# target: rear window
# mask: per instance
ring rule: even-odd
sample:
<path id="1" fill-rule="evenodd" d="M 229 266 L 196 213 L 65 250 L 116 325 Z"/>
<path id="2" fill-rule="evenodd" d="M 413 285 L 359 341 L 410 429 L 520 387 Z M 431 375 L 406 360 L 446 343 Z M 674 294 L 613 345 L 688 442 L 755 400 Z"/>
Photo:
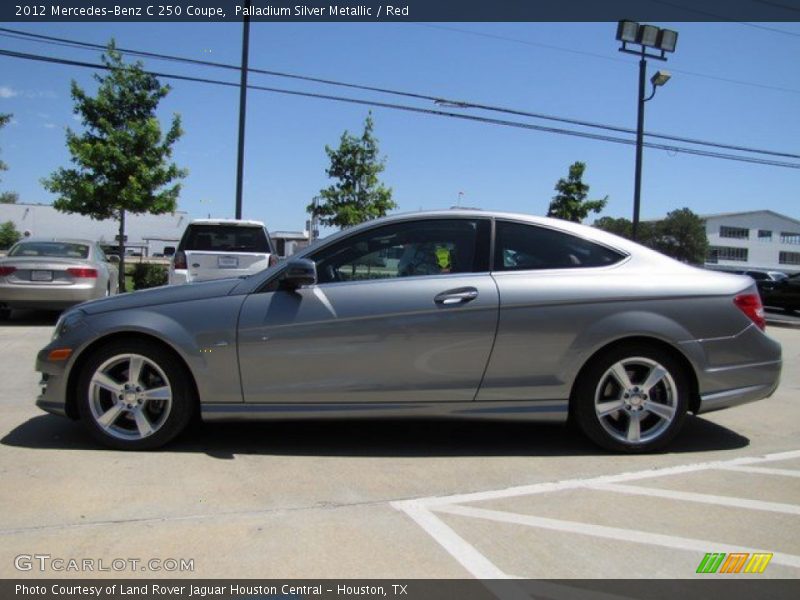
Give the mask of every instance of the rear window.
<path id="1" fill-rule="evenodd" d="M 235 252 L 271 253 L 268 239 L 263 228 L 258 226 L 208 225 L 190 225 L 182 241 L 180 250 L 186 251 Z"/>
<path id="2" fill-rule="evenodd" d="M 84 244 L 61 242 L 25 242 L 17 245 L 11 249 L 7 256 L 32 257 L 60 257 L 82 259 L 86 259 L 89 254 L 89 246 Z"/>
<path id="3" fill-rule="evenodd" d="M 611 249 L 578 237 L 562 232 L 543 227 L 512 222 L 498 221 L 496 225 L 495 270 L 503 271 L 554 269 L 597 267 L 611 265 L 623 259 L 623 255 Z"/>

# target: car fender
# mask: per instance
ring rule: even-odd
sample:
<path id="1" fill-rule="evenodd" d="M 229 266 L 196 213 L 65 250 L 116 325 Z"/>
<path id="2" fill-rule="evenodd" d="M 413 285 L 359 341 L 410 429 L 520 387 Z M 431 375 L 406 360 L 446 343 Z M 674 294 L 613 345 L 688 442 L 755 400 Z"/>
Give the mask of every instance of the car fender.
<path id="1" fill-rule="evenodd" d="M 181 304 L 170 304 L 115 311 L 93 315 L 90 321 L 92 331 L 102 331 L 102 337 L 94 337 L 77 350 L 81 356 L 87 349 L 93 349 L 105 340 L 119 337 L 123 335 L 151 337 L 169 348 L 184 362 L 195 382 L 200 401 L 227 402 L 242 402 L 236 341 L 238 315 L 244 296 L 226 296 Z M 205 323 L 206 327 L 197 327 L 198 319 Z M 214 315 L 213 324 L 207 315 Z"/>
<path id="2" fill-rule="evenodd" d="M 579 364 L 582 368 L 597 352 L 610 345 L 628 339 L 647 338 L 656 340 L 671 347 L 685 357 L 691 364 L 696 374 L 702 367 L 704 360 L 702 347 L 696 343 L 691 333 L 679 322 L 661 313 L 645 310 L 628 310 L 607 315 L 595 321 L 578 335 L 567 353 L 562 369 L 561 376 L 571 389 L 580 370 L 573 366 Z"/>

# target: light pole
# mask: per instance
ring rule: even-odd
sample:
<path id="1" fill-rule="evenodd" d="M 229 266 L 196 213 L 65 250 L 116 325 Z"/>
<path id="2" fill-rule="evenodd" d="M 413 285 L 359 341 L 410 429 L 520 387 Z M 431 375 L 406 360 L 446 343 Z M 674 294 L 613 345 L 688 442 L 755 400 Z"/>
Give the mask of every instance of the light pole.
<path id="1" fill-rule="evenodd" d="M 244 153 L 245 131 L 247 88 L 248 71 L 250 19 L 247 12 L 243 19 L 243 31 L 242 54 L 240 82 L 239 123 L 238 132 L 238 141 L 236 183 L 235 210 L 235 219 L 242 219 L 243 172 L 244 166 Z M 251 5 L 251 0 L 246 0 L 246 8 L 249 9 Z"/>
<path id="2" fill-rule="evenodd" d="M 670 79 L 670 74 L 665 71 L 659 71 L 651 78 L 652 88 L 651 94 L 645 99 L 645 86 L 647 62 L 646 58 L 667 61 L 666 52 L 674 52 L 677 42 L 678 33 L 674 31 L 623 20 L 618 23 L 616 39 L 622 42 L 620 51 L 640 56 L 639 65 L 637 119 L 634 201 L 632 228 L 632 235 L 633 241 L 637 239 L 640 211 L 642 159 L 644 124 L 644 103 L 654 97 L 657 87 L 664 85 Z M 629 49 L 628 44 L 638 45 L 639 49 Z M 654 50 L 648 53 L 648 47 Z"/>

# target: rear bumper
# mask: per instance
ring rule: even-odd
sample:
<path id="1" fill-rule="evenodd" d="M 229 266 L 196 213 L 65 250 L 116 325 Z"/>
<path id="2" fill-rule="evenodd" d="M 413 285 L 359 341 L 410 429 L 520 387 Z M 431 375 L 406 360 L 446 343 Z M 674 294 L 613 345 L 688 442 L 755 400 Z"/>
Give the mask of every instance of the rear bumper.
<path id="1" fill-rule="evenodd" d="M 168 285 L 179 285 L 188 283 L 188 271 L 184 269 L 170 269 L 168 276 Z"/>
<path id="2" fill-rule="evenodd" d="M 733 389 L 706 395 L 701 398 L 700 408 L 696 414 L 702 414 L 763 399 L 772 395 L 777 387 L 777 383 L 772 386 L 765 385 L 749 386 L 751 387 Z"/>
<path id="3" fill-rule="evenodd" d="M 704 357 L 705 367 L 698 375 L 700 396 L 700 403 L 697 413 L 700 414 L 766 398 L 773 394 L 779 385 L 782 367 L 782 352 L 780 344 L 754 326 L 750 326 L 739 334 L 731 338 L 699 341 L 698 345 Z"/>
<path id="4" fill-rule="evenodd" d="M 12 309 L 46 309 L 58 310 L 99 297 L 93 285 L 82 284 L 62 286 L 53 286 L 14 284 L 0 285 L 0 304 Z"/>

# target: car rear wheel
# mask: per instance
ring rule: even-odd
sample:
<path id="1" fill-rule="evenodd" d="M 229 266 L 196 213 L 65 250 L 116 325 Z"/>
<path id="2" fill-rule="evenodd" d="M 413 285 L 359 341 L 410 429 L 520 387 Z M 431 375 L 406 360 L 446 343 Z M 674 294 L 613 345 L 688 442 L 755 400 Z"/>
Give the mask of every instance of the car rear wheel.
<path id="1" fill-rule="evenodd" d="M 676 436 L 682 425 L 687 411 L 689 388 L 688 378 L 683 366 L 669 353 L 658 348 L 639 344 L 630 344 L 615 348 L 599 356 L 584 370 L 576 386 L 573 405 L 576 420 L 583 432 L 595 443 L 607 449 L 632 453 L 653 451 L 665 446 Z"/>
<path id="2" fill-rule="evenodd" d="M 175 437 L 185 428 L 193 413 L 195 401 L 188 374 L 183 364 L 168 351 L 151 342 L 133 340 L 129 341 L 121 340 L 102 346 L 90 356 L 81 373 L 78 388 L 78 409 L 82 421 L 92 436 L 103 444 L 119 449 L 134 450 L 155 448 L 164 445 Z"/>

